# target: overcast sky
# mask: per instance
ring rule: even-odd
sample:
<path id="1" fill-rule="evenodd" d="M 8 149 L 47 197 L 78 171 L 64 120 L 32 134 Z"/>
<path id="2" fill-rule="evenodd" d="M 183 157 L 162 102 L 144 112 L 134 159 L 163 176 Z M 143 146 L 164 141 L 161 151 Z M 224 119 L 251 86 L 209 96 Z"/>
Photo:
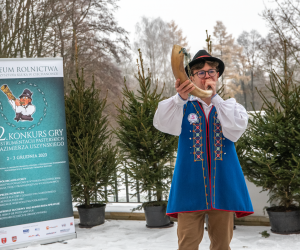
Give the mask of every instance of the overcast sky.
<path id="1" fill-rule="evenodd" d="M 184 36 L 186 36 L 191 49 L 190 51 L 192 55 L 205 46 L 206 30 L 212 35 L 214 26 L 216 25 L 216 21 L 222 21 L 227 28 L 228 33 L 233 35 L 236 40 L 243 31 L 250 31 L 255 28 L 262 36 L 267 35 L 269 29 L 266 22 L 259 16 L 265 8 L 265 6 L 272 7 L 276 6 L 273 0 L 197 0 L 120 0 L 118 3 L 119 9 L 115 11 L 115 16 L 118 21 L 120 26 L 126 29 L 130 34 L 129 38 L 132 44 L 135 32 L 135 24 L 140 21 L 142 16 L 154 18 L 159 17 L 168 22 L 174 20 L 183 31 Z"/>

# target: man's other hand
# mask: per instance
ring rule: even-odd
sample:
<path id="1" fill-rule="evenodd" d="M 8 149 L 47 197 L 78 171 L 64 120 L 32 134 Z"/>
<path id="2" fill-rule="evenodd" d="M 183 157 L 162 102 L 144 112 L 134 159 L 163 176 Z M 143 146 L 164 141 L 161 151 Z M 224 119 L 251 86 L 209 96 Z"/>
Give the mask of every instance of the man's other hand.
<path id="1" fill-rule="evenodd" d="M 206 78 L 205 85 L 205 90 L 211 89 L 213 92 L 212 96 L 214 96 L 216 93 L 216 82 L 214 81 L 210 78 L 208 78 L 207 80 Z"/>

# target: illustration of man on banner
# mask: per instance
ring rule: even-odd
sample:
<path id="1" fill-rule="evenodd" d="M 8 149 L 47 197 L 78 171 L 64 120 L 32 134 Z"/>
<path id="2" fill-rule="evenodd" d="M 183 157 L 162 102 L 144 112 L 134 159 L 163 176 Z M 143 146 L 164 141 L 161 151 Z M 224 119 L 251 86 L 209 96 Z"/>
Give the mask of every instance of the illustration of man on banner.
<path id="1" fill-rule="evenodd" d="M 32 103 L 32 97 L 33 93 L 28 89 L 25 89 L 21 95 L 20 94 L 19 99 L 16 99 L 7 85 L 2 85 L 1 88 L 2 92 L 8 97 L 10 103 L 16 114 L 16 117 L 13 119 L 17 121 L 17 122 L 22 121 L 33 121 L 32 115 L 36 112 L 36 108 Z"/>

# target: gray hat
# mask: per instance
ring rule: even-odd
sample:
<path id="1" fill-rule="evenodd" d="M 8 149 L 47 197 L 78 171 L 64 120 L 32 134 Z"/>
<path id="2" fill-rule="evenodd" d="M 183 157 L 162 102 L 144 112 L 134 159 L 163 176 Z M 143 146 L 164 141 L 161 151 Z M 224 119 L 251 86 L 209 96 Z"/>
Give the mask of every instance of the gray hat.
<path id="1" fill-rule="evenodd" d="M 22 94 L 23 95 L 18 96 L 20 97 L 18 98 L 27 97 L 31 99 L 33 98 L 31 97 L 33 93 L 28 89 L 25 89 Z"/>

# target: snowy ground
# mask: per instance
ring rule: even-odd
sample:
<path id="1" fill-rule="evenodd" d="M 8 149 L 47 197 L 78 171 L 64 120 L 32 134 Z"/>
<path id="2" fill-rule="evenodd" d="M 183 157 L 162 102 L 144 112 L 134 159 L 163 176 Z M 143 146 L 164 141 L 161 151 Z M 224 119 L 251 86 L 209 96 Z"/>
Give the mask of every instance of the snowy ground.
<path id="1" fill-rule="evenodd" d="M 108 220 L 106 220 L 104 224 L 90 229 L 82 229 L 78 227 L 79 221 L 77 218 L 75 221 L 78 239 L 69 240 L 63 243 L 56 243 L 45 245 L 34 245 L 25 249 L 28 250 L 68 250 L 72 249 L 89 250 L 121 250 L 125 249 L 136 250 L 177 250 L 177 236 L 176 232 L 177 228 L 177 222 L 172 228 L 160 229 L 148 229 L 145 225 L 145 221 Z M 300 249 L 300 235 L 288 235 L 284 236 L 270 233 L 270 227 L 252 226 L 237 226 L 237 228 L 234 232 L 234 236 L 230 246 L 232 250 L 248 249 L 265 250 L 291 250 Z M 206 231 L 203 240 L 198 250 L 205 250 L 209 249 L 209 238 Z M 271 234 L 269 238 L 264 238 L 258 233 L 266 230 Z"/>

